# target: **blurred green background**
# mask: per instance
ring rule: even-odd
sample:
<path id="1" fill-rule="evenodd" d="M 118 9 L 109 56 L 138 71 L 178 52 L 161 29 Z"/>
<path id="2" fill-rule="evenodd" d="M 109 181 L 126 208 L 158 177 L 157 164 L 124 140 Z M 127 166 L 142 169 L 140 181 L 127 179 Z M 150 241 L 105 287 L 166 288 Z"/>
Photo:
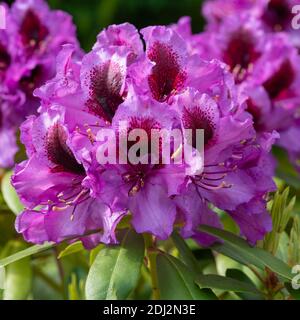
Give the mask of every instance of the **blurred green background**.
<path id="1" fill-rule="evenodd" d="M 193 25 L 193 31 L 197 32 L 201 31 L 204 23 L 203 19 L 200 14 L 200 9 L 202 0 L 85 0 L 48 0 L 50 7 L 64 10 L 68 12 L 74 17 L 74 21 L 78 29 L 78 36 L 82 46 L 86 51 L 90 50 L 100 30 L 111 24 L 117 24 L 125 22 L 129 22 L 140 28 L 150 25 L 169 24 L 177 21 L 182 16 L 186 15 L 192 17 Z"/>
<path id="2" fill-rule="evenodd" d="M 202 0 L 116 0 L 89 0 L 85 1 L 79 0 L 49 0 L 48 2 L 52 8 L 58 8 L 67 11 L 74 17 L 74 21 L 77 26 L 79 39 L 84 50 L 89 51 L 94 42 L 99 31 L 111 24 L 117 24 L 125 22 L 129 22 L 140 28 L 150 25 L 169 24 L 177 21 L 182 16 L 187 15 L 192 17 L 194 31 L 201 31 L 203 24 L 203 20 L 200 14 L 200 9 Z"/>

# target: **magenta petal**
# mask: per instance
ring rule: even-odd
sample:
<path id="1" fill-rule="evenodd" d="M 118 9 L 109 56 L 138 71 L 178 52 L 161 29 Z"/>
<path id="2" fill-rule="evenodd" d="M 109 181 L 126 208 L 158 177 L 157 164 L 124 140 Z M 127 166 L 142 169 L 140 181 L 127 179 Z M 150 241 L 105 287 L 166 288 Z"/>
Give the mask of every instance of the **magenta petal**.
<path id="1" fill-rule="evenodd" d="M 38 158 L 32 157 L 31 159 L 16 166 L 15 173 L 12 179 L 12 183 L 24 204 L 31 208 L 33 208 L 42 203 L 48 203 L 48 201 L 57 201 L 57 197 L 60 192 L 68 190 L 73 190 L 71 182 L 75 175 L 71 173 L 61 172 L 52 173 L 50 168 L 42 164 Z"/>
<path id="2" fill-rule="evenodd" d="M 15 225 L 17 232 L 21 233 L 26 241 L 34 243 L 41 244 L 49 240 L 48 234 L 46 232 L 44 223 L 45 215 L 44 213 L 33 211 L 35 210 L 27 210 L 18 215 L 16 220 Z"/>
<path id="3" fill-rule="evenodd" d="M 133 216 L 132 223 L 137 232 L 140 233 L 148 232 L 154 235 L 163 240 L 168 238 L 172 232 L 176 214 L 176 207 L 172 200 L 168 199 L 166 194 L 164 190 L 158 185 L 153 186 L 149 185 L 130 200 L 129 208 Z"/>
<path id="4" fill-rule="evenodd" d="M 181 234 L 184 238 L 188 238 L 192 237 L 194 239 L 199 243 L 204 246 L 208 246 L 212 244 L 218 240 L 216 238 L 205 233 L 199 231 L 199 225 L 207 225 L 218 228 L 222 228 L 219 218 L 216 213 L 209 209 L 206 202 L 199 198 L 198 194 L 193 187 L 190 187 L 187 192 L 183 195 L 175 198 L 175 202 L 177 206 L 179 212 L 179 216 L 183 216 L 185 224 L 181 230 Z"/>
<path id="5" fill-rule="evenodd" d="M 266 205 L 265 201 L 255 198 L 246 204 L 238 206 L 236 210 L 230 213 L 231 217 L 236 221 L 240 228 L 242 234 L 254 245 L 258 240 L 262 240 L 266 234 L 272 230 L 272 220 L 270 215 L 266 209 Z"/>
<path id="6" fill-rule="evenodd" d="M 15 154 L 17 153 L 18 148 L 16 142 L 15 131 L 12 129 L 8 129 L 0 128 L 0 168 L 8 168 L 13 166 Z"/>

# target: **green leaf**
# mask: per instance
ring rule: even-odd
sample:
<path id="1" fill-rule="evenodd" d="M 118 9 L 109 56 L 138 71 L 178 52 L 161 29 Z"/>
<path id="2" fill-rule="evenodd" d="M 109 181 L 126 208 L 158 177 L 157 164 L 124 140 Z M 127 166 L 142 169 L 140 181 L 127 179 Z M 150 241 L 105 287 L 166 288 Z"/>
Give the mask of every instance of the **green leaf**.
<path id="1" fill-rule="evenodd" d="M 177 232 L 173 232 L 172 237 L 172 239 L 175 245 L 179 252 L 181 259 L 194 273 L 198 273 L 199 271 L 198 261 L 196 259 L 194 255 L 186 243 L 180 236 Z"/>
<path id="2" fill-rule="evenodd" d="M 226 270 L 226 277 L 227 277 L 231 278 L 236 279 L 243 282 L 254 285 L 252 281 L 242 270 L 229 268 L 229 269 Z"/>
<path id="3" fill-rule="evenodd" d="M 274 272 L 286 279 L 291 280 L 292 278 L 291 270 L 289 266 L 268 252 L 256 247 L 250 247 L 247 242 L 243 239 L 227 231 L 204 225 L 200 227 L 201 231 L 205 232 L 218 238 L 223 240 L 224 244 L 212 246 L 214 250 L 228 256 L 237 261 L 243 264 L 248 265 L 253 265 L 263 270 L 267 267 Z"/>
<path id="4" fill-rule="evenodd" d="M 287 263 L 288 263 L 289 244 L 289 237 L 287 233 L 285 232 L 284 231 L 281 235 L 276 255 L 277 258 Z"/>
<path id="5" fill-rule="evenodd" d="M 73 273 L 71 275 L 71 280 L 69 284 L 68 285 L 68 294 L 69 300 L 84 300 L 84 285 L 82 279 L 80 280 L 78 285 L 78 280 L 76 275 L 77 274 Z"/>
<path id="6" fill-rule="evenodd" d="M 10 210 L 17 215 L 22 212 L 24 208 L 20 201 L 18 196 L 15 190 L 11 184 L 11 180 L 12 172 L 10 171 L 5 174 L 2 180 L 1 185 L 1 190 L 5 201 Z"/>
<path id="7" fill-rule="evenodd" d="M 3 299 L 6 300 L 23 300 L 27 298 L 30 292 L 32 284 L 32 271 L 29 257 L 26 257 L 11 264 L 5 268 L 4 288 Z M 18 251 L 26 246 L 24 244 L 17 241 L 13 241 L 9 243 L 10 247 L 10 252 Z"/>
<path id="8" fill-rule="evenodd" d="M 254 284 L 250 278 L 242 271 L 238 269 L 227 269 L 226 272 L 226 277 L 232 278 L 243 282 L 255 287 L 256 288 Z M 244 300 L 261 300 L 265 298 L 263 296 L 260 292 L 259 294 L 245 293 L 241 292 L 237 294 L 240 297 Z"/>
<path id="9" fill-rule="evenodd" d="M 18 252 L 14 254 L 0 260 L 0 268 L 8 265 L 26 257 L 33 255 L 48 249 L 56 245 L 53 243 L 46 243 L 42 245 L 35 245 L 28 248 L 24 250 Z"/>
<path id="10" fill-rule="evenodd" d="M 293 289 L 292 285 L 289 283 L 285 283 L 285 286 L 288 291 L 292 297 L 296 300 L 300 300 L 300 289 L 297 290 Z"/>
<path id="11" fill-rule="evenodd" d="M 94 262 L 97 256 L 100 251 L 101 250 L 105 247 L 104 244 L 100 243 L 102 244 L 100 244 L 96 247 L 90 251 L 89 262 L 90 267 Z"/>
<path id="12" fill-rule="evenodd" d="M 59 259 L 63 258 L 64 257 L 81 251 L 85 249 L 84 248 L 81 241 L 77 241 L 69 245 L 63 250 L 59 253 L 58 258 Z"/>
<path id="13" fill-rule="evenodd" d="M 137 285 L 143 260 L 145 248 L 143 237 L 132 230 L 129 230 L 124 237 L 120 246 L 106 247 L 100 251 L 91 267 L 87 278 L 86 287 L 86 298 L 89 300 L 103 300 L 126 299 L 132 291 Z"/>
<path id="14" fill-rule="evenodd" d="M 158 281 L 158 285 L 161 299 L 170 300 L 212 300 L 216 299 L 215 295 L 209 290 L 202 290 L 196 285 L 194 281 L 195 275 L 187 266 L 178 259 L 168 254 L 164 253 L 159 253 L 157 256 L 156 261 Z"/>
<path id="15" fill-rule="evenodd" d="M 290 233 L 289 243 L 288 250 L 288 261 L 289 265 L 295 265 L 300 264 L 300 217 L 296 215 L 295 216 L 293 220 L 293 224 Z"/>
<path id="16" fill-rule="evenodd" d="M 206 273 L 203 271 L 208 269 L 206 268 L 214 268 L 216 267 L 215 258 L 211 249 L 205 248 L 207 249 L 201 248 L 199 248 L 195 250 L 192 250 L 192 252 L 196 259 L 198 264 L 198 268 L 200 271 L 200 273 Z"/>
<path id="17" fill-rule="evenodd" d="M 218 289 L 226 291 L 240 292 L 244 292 L 258 294 L 259 292 L 254 285 L 231 278 L 217 275 L 199 275 L 196 279 L 195 281 L 199 286 L 201 289 L 205 288 Z"/>
<path id="18" fill-rule="evenodd" d="M 263 244 L 263 248 L 268 251 L 274 255 L 276 255 L 281 238 L 282 235 L 285 230 L 290 218 L 296 201 L 296 197 L 294 197 L 288 202 L 290 188 L 286 187 L 283 192 L 277 191 L 273 199 L 269 204 L 271 206 L 270 211 L 272 219 L 273 225 L 272 231 L 267 234 L 264 239 Z"/>

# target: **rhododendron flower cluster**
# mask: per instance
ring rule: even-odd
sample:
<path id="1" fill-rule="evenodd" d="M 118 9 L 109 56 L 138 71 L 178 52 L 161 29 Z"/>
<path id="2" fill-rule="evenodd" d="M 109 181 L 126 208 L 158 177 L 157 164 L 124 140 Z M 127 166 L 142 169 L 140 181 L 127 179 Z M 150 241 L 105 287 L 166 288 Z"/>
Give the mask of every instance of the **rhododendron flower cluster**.
<path id="1" fill-rule="evenodd" d="M 261 132 L 276 130 L 280 134 L 279 145 L 287 150 L 293 163 L 299 168 L 300 146 L 298 137 L 300 133 L 299 118 L 300 95 L 299 90 L 299 69 L 300 61 L 298 52 L 300 43 L 299 31 L 292 28 L 293 13 L 292 9 L 298 1 L 291 0 L 225 1 L 207 1 L 204 5 L 203 11 L 208 23 L 206 32 L 196 36 L 191 36 L 191 47 L 203 57 L 207 59 L 217 58 L 226 63 L 233 73 L 241 91 L 249 96 L 247 109 L 253 116 L 256 129 Z M 188 23 L 185 19 L 183 24 Z"/>
<path id="2" fill-rule="evenodd" d="M 55 73 L 55 67 L 56 57 L 61 48 L 61 45 L 65 43 L 72 43 L 78 52 L 80 52 L 75 32 L 75 27 L 72 22 L 72 18 L 67 14 L 61 11 L 51 11 L 43 0 L 16 0 L 10 8 L 5 4 L 0 4 L 5 8 L 6 18 L 6 28 L 0 31 L 0 138 L 1 142 L 0 147 L 0 167 L 11 167 L 14 163 L 14 156 L 17 150 L 16 141 L 16 132 L 21 122 L 30 114 L 35 114 L 40 102 L 32 95 L 35 88 L 39 87 L 47 80 L 53 77 Z"/>
<path id="3" fill-rule="evenodd" d="M 298 4 L 299 4 L 297 0 L 230 0 L 226 1 L 216 0 L 207 0 L 203 6 L 203 13 L 209 23 L 208 25 L 208 29 L 214 29 L 219 27 L 227 17 L 248 15 L 260 20 L 265 31 L 270 32 L 287 32 L 295 43 L 299 43 L 299 38 L 296 31 L 292 26 L 293 12 L 293 7 Z"/>
<path id="4" fill-rule="evenodd" d="M 37 243 L 80 238 L 89 249 L 100 242 L 117 243 L 117 227 L 123 216 L 130 216 L 133 228 L 139 233 L 149 233 L 160 239 L 168 239 L 176 226 L 185 238 L 192 238 L 202 245 L 210 245 L 216 239 L 199 231 L 199 225 L 204 224 L 222 228 L 217 211 L 223 210 L 231 216 L 239 226 L 242 234 L 253 244 L 272 229 L 271 219 L 266 210 L 266 194 L 275 189 L 272 177 L 274 166 L 269 156 L 270 148 L 279 135 L 263 125 L 257 134 L 249 106 L 249 99 L 260 102 L 262 98 L 268 101 L 269 92 L 279 105 L 283 97 L 280 90 L 273 86 L 282 63 L 290 65 L 292 80 L 286 79 L 289 85 L 284 84 L 284 93 L 297 79 L 293 72 L 297 65 L 293 48 L 288 47 L 282 37 L 277 40 L 279 55 L 276 66 L 272 62 L 264 75 L 247 83 L 251 97 L 234 82 L 241 73 L 232 75 L 227 65 L 215 59 L 209 60 L 194 45 L 194 40 L 186 41 L 186 25 L 147 27 L 138 32 L 133 25 L 126 24 L 112 25 L 100 33 L 92 50 L 81 59 L 77 57 L 75 45 L 65 45 L 57 58 L 56 76 L 34 91 L 41 104 L 38 115 L 30 116 L 21 126 L 21 140 L 26 146 L 28 160 L 17 165 L 12 181 L 26 208 L 17 218 L 16 227 L 27 241 Z M 147 135 L 146 144 L 151 143 L 151 129 L 179 129 L 186 140 L 184 129 L 191 129 L 193 149 L 196 129 L 204 129 L 204 161 L 201 172 L 197 162 L 163 164 L 159 159 L 155 164 L 135 163 L 99 164 L 99 152 L 104 143 L 98 139 L 100 130 L 109 128 L 118 134 L 123 133 L 120 121 L 126 121 L 129 132 L 134 129 L 143 129 Z M 251 92 L 252 81 L 260 81 L 260 92 Z M 171 159 L 176 157 L 178 150 L 170 146 Z M 265 45 L 254 43 L 253 52 Z M 271 53 L 269 49 L 262 58 L 264 62 Z M 283 107 L 293 109 L 293 98 L 291 104 Z M 141 156 L 150 157 L 148 151 Z"/>

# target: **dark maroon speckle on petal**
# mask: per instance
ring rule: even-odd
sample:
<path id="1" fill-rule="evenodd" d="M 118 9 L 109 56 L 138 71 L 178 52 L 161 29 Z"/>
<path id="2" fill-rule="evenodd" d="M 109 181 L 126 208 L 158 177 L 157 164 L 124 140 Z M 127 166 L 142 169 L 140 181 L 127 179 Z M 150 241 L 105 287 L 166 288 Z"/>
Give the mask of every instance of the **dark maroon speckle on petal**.
<path id="1" fill-rule="evenodd" d="M 25 93 L 30 96 L 32 95 L 34 89 L 41 85 L 43 81 L 43 68 L 41 65 L 37 65 L 34 69 L 31 70 L 29 75 L 27 75 L 23 76 L 20 80 L 20 86 Z"/>
<path id="2" fill-rule="evenodd" d="M 270 0 L 266 9 L 263 15 L 263 20 L 272 30 L 276 31 L 280 31 L 284 30 L 289 26 L 290 26 L 292 19 L 292 11 L 291 13 L 292 8 L 289 5 L 287 0 Z"/>
<path id="3" fill-rule="evenodd" d="M 151 131 L 153 130 L 157 130 L 162 129 L 160 125 L 155 119 L 151 118 L 145 118 L 136 116 L 131 119 L 130 120 L 129 124 L 128 133 L 133 130 L 136 129 L 140 129 L 144 130 L 147 134 L 147 139 L 144 143 L 148 144 L 148 150 L 150 154 L 151 146 Z M 136 142 L 130 142 L 129 140 L 128 145 L 128 149 Z"/>
<path id="4" fill-rule="evenodd" d="M 264 87 L 272 99 L 281 98 L 279 97 L 284 96 L 285 92 L 289 89 L 295 78 L 295 73 L 293 67 L 288 59 L 281 64 L 281 65 L 278 71 L 269 79 L 263 84 Z"/>
<path id="5" fill-rule="evenodd" d="M 149 59 L 157 64 L 153 67 L 152 74 L 148 78 L 149 85 L 153 96 L 156 100 L 161 101 L 165 101 L 171 94 L 181 90 L 183 86 L 186 79 L 186 73 L 182 69 L 179 63 L 177 54 L 173 51 L 171 47 L 167 45 L 162 43 L 156 42 L 152 47 L 148 55 Z"/>
<path id="6" fill-rule="evenodd" d="M 262 116 L 260 107 L 256 105 L 252 99 L 250 98 L 248 98 L 246 102 L 247 104 L 247 111 L 252 115 L 253 119 L 253 124 L 255 129 L 259 131 L 259 130 L 263 130 L 263 127 L 261 123 L 261 116 Z"/>
<path id="7" fill-rule="evenodd" d="M 53 164 L 57 165 L 54 170 L 57 171 L 64 171 L 71 172 L 77 174 L 85 173 L 83 166 L 78 163 L 69 147 L 66 142 L 67 138 L 67 135 L 63 127 L 58 123 L 49 129 L 46 137 L 46 141 L 45 145 L 48 158 Z"/>
<path id="8" fill-rule="evenodd" d="M 87 102 L 87 106 L 89 111 L 99 117 L 111 122 L 112 119 L 119 105 L 123 102 L 123 98 L 121 94 L 120 94 L 123 82 L 123 76 L 119 66 L 108 61 L 104 64 L 93 68 L 90 74 L 90 98 Z"/>
<path id="9" fill-rule="evenodd" d="M 25 14 L 20 29 L 20 33 L 22 42 L 25 47 L 30 48 L 34 50 L 38 49 L 42 43 L 46 38 L 48 36 L 49 32 L 47 28 L 42 22 L 38 16 L 33 10 L 29 9 Z"/>
<path id="10" fill-rule="evenodd" d="M 205 144 L 208 144 L 211 139 L 213 138 L 215 129 L 215 126 L 209 114 L 203 112 L 199 107 L 195 107 L 190 109 L 186 108 L 184 109 L 182 121 L 183 121 L 183 125 L 185 129 L 192 129 L 192 144 L 195 149 L 196 147 L 196 130 L 199 129 L 203 129 L 204 131 L 204 140 Z"/>
<path id="11" fill-rule="evenodd" d="M 242 30 L 232 34 L 231 38 L 223 55 L 223 59 L 225 63 L 229 65 L 231 70 L 234 74 L 237 82 L 243 81 L 246 76 L 249 68 L 251 64 L 252 64 L 258 59 L 260 54 L 256 51 L 255 46 L 255 41 L 253 37 L 249 31 L 245 30 Z"/>
<path id="12" fill-rule="evenodd" d="M 0 43 L 0 73 L 6 70 L 9 66 L 11 62 L 11 58 L 5 47 Z"/>

